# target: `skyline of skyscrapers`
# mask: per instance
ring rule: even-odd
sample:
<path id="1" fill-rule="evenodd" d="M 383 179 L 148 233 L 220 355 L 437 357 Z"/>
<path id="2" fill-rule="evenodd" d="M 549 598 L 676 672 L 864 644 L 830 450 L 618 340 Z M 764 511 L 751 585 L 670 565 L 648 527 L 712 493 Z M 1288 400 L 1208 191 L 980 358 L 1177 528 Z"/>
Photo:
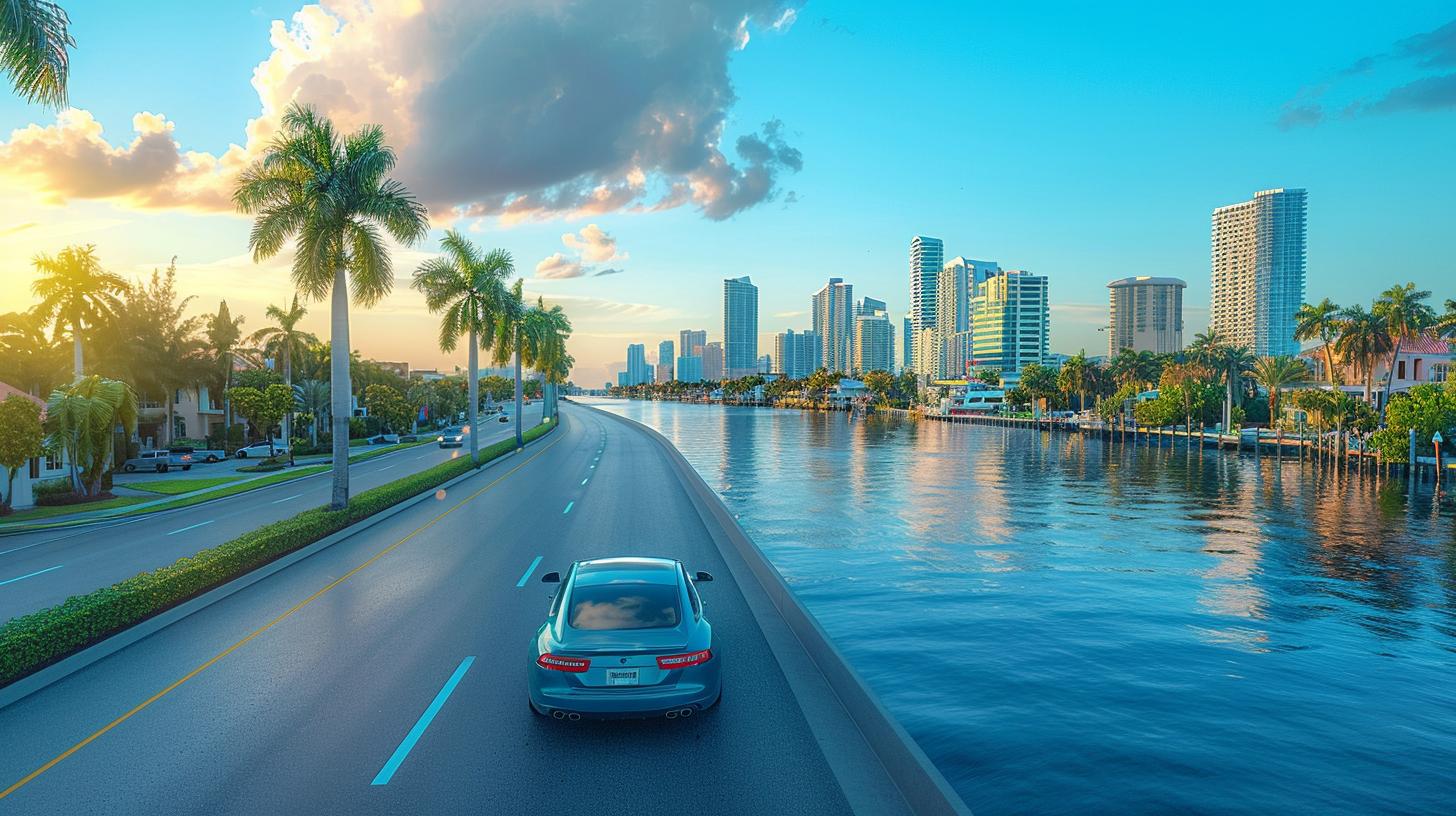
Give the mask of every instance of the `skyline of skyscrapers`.
<path id="1" fill-rule="evenodd" d="M 798 332 L 790 329 L 775 336 L 774 359 L 779 372 L 790 378 L 799 379 L 806 377 L 822 366 L 822 345 L 816 332 L 811 330 Z"/>
<path id="2" fill-rule="evenodd" d="M 1278 188 L 1256 192 L 1251 200 L 1216 208 L 1212 216 L 1210 329 L 1232 344 L 1248 347 L 1255 356 L 1298 354 L 1300 345 L 1294 338 L 1295 315 L 1304 300 L 1306 276 L 1307 191 L 1295 188 Z"/>

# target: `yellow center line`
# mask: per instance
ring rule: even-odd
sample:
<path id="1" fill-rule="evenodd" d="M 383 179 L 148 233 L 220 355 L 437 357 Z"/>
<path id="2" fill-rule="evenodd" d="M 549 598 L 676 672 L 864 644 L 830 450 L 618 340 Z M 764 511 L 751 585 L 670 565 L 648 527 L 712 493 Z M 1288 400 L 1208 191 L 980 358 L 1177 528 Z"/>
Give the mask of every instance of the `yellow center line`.
<path id="1" fill-rule="evenodd" d="M 543 454 L 565 436 L 559 435 L 540 450 L 488 484 L 387 547 L 267 623 L 217 654 L 106 725 L 53 758 L 0 793 L 0 799 L 4 799 L 89 744 L 151 705 L 257 637 L 310 604 L 367 567 L 501 482 Z"/>

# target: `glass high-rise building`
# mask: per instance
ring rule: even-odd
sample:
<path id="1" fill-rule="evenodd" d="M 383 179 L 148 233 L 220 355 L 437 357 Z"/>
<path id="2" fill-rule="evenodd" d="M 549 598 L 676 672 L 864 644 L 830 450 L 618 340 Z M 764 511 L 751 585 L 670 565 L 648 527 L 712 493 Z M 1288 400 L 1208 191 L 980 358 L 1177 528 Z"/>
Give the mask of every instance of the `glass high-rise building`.
<path id="1" fill-rule="evenodd" d="M 696 383 L 704 379 L 703 375 L 702 356 L 678 356 L 676 363 L 676 376 L 679 381 L 690 383 Z"/>
<path id="2" fill-rule="evenodd" d="M 1304 300 L 1306 273 L 1307 190 L 1282 188 L 1256 192 L 1252 200 L 1215 209 L 1212 218 L 1212 291 L 1210 328 L 1231 344 L 1248 347 L 1256 356 L 1295 355 L 1300 349 L 1294 337 L 1295 315 Z"/>
<path id="3" fill-rule="evenodd" d="M 758 372 L 758 287 L 753 285 L 749 276 L 725 279 L 723 299 L 724 319 L 723 363 L 725 378 L 732 379 L 749 376 Z"/>
<path id="4" fill-rule="evenodd" d="M 706 330 L 682 330 L 679 334 L 679 351 L 682 356 L 701 356 L 703 347 L 706 343 Z"/>
<path id="5" fill-rule="evenodd" d="M 656 378 L 657 382 L 669 382 L 675 379 L 674 370 L 675 354 L 673 340 L 664 340 L 659 343 L 657 371 Z"/>
<path id="6" fill-rule="evenodd" d="M 1125 349 L 1163 354 L 1176 353 L 1183 348 L 1182 294 L 1187 284 L 1179 278 L 1138 276 L 1108 282 L 1109 296 L 1108 359 Z"/>
<path id="7" fill-rule="evenodd" d="M 652 374 L 645 357 L 645 346 L 641 344 L 629 344 L 627 348 L 627 364 L 625 385 L 632 386 L 652 382 Z"/>
<path id="8" fill-rule="evenodd" d="M 912 240 L 910 246 L 910 318 L 912 325 L 912 342 L 915 346 L 911 358 L 919 362 L 928 356 L 918 347 L 924 329 L 934 328 L 937 316 L 936 303 L 938 276 L 944 264 L 944 252 L 943 243 L 939 238 L 917 235 Z M 927 372 L 917 371 L 921 376 Z"/>
<path id="9" fill-rule="evenodd" d="M 853 301 L 851 284 L 844 283 L 841 278 L 830 278 L 826 285 L 813 295 L 811 301 L 812 329 L 821 344 L 822 365 L 832 371 L 849 372 L 852 363 Z"/>
<path id="10" fill-rule="evenodd" d="M 855 319 L 855 355 L 853 371 L 861 375 L 871 371 L 891 371 L 893 364 L 893 326 L 887 314 L 882 309 L 857 315 Z"/>
<path id="11" fill-rule="evenodd" d="M 978 286 L 971 304 L 972 316 L 971 359 L 966 363 L 972 368 L 993 367 L 1005 372 L 1019 372 L 1027 363 L 1045 363 L 1049 353 L 1049 321 L 1048 278 L 1021 270 L 1007 270 L 988 278 Z"/>
<path id="12" fill-rule="evenodd" d="M 822 367 L 822 345 L 816 332 L 812 331 L 796 332 L 790 330 L 776 335 L 774 357 L 778 372 L 791 379 L 803 379 Z"/>

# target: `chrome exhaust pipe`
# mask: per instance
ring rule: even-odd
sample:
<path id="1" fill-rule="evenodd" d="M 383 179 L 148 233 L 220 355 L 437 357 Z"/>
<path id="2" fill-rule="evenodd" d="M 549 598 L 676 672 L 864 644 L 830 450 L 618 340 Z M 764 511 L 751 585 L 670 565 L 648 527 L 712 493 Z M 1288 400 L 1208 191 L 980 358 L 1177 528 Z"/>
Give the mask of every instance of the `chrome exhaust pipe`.
<path id="1" fill-rule="evenodd" d="M 566 716 L 565 712 L 558 710 L 554 710 L 552 713 L 553 718 L 560 720 L 564 719 Z"/>
<path id="2" fill-rule="evenodd" d="M 567 719 L 574 722 L 581 720 L 581 714 L 576 712 L 572 712 L 567 715 Z"/>
<path id="3" fill-rule="evenodd" d="M 674 719 L 678 717 L 679 712 L 676 710 L 668 710 L 665 715 L 667 719 Z"/>
<path id="4" fill-rule="evenodd" d="M 684 708 L 679 711 L 679 717 L 685 719 L 692 716 L 695 711 L 690 707 L 688 708 Z"/>

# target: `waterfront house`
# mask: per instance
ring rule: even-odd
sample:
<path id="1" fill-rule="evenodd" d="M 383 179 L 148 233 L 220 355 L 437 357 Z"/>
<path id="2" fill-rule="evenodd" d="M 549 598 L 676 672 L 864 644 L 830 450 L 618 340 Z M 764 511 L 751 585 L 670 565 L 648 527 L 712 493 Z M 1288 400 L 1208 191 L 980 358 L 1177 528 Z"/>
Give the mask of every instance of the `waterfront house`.
<path id="1" fill-rule="evenodd" d="M 1448 381 L 1454 357 L 1452 342 L 1424 335 L 1417 338 L 1404 340 L 1395 362 L 1395 370 L 1390 389 L 1391 394 L 1399 393 L 1419 384 Z M 1339 354 L 1332 349 L 1335 365 L 1344 380 L 1340 390 L 1360 398 L 1364 396 L 1364 375 L 1356 366 L 1340 359 Z M 1375 364 L 1372 379 L 1372 400 L 1377 407 L 1386 401 L 1385 389 L 1390 360 L 1388 354 L 1381 356 Z M 1317 380 L 1323 382 L 1329 380 L 1323 347 L 1316 346 L 1300 353 L 1300 358 L 1312 366 Z"/>
<path id="2" fill-rule="evenodd" d="M 34 506 L 33 487 L 39 482 L 67 476 L 68 462 L 63 450 L 32 458 L 17 471 L 13 486 L 14 494 L 10 496 L 13 509 L 19 509 Z M 18 396 L 30 400 L 40 408 L 43 421 L 46 403 L 41 399 L 0 381 L 0 401 L 13 396 Z M 0 489 L 4 489 L 4 478 L 8 475 L 0 471 Z"/>

